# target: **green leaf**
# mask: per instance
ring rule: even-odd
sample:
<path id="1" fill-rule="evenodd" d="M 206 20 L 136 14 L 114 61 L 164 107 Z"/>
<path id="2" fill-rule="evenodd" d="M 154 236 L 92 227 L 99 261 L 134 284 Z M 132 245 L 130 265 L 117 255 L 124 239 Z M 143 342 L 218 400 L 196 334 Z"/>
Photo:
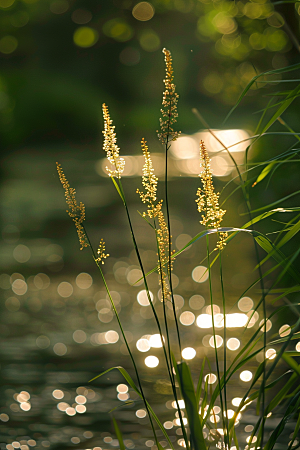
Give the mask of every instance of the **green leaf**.
<path id="1" fill-rule="evenodd" d="M 123 376 L 127 382 L 131 387 L 139 396 L 139 397 L 143 399 L 143 397 L 141 393 L 128 373 L 123 367 L 119 366 L 115 366 L 103 372 L 92 379 L 91 378 L 90 382 L 93 381 L 98 378 L 115 369 L 119 370 L 119 371 Z M 174 447 L 169 438 L 168 434 L 167 434 L 165 429 L 151 407 L 147 401 L 147 403 L 148 409 L 167 440 L 170 446 L 170 448 L 174 450 Z"/>
<path id="2" fill-rule="evenodd" d="M 300 393 L 299 393 L 294 397 L 293 397 L 289 403 L 288 407 L 282 419 L 277 426 L 270 436 L 266 445 L 263 450 L 272 450 L 277 442 L 280 435 L 283 431 L 286 424 L 292 417 L 298 409 L 299 408 L 300 400 Z"/>
<path id="3" fill-rule="evenodd" d="M 125 450 L 125 446 L 124 444 L 122 435 L 116 420 L 113 416 L 112 418 L 113 422 L 117 438 L 119 442 L 120 450 Z"/>
<path id="4" fill-rule="evenodd" d="M 279 248 L 285 244 L 297 234 L 300 230 L 300 221 L 298 221 L 285 235 L 277 245 L 277 248 Z"/>
<path id="5" fill-rule="evenodd" d="M 300 367 L 292 357 L 286 352 L 284 352 L 281 356 L 281 357 L 298 375 L 300 378 Z M 298 355 L 296 356 L 299 356 L 299 352 Z"/>
<path id="6" fill-rule="evenodd" d="M 191 445 L 193 449 L 198 450 L 206 450 L 206 446 L 203 434 L 202 428 L 202 424 L 200 420 L 199 413 L 199 405 L 197 402 L 193 383 L 190 370 L 186 362 L 184 362 L 177 364 L 173 357 L 173 363 L 183 399 L 185 403 L 185 405 L 191 436 Z"/>
<path id="7" fill-rule="evenodd" d="M 287 337 L 284 337 L 277 340 L 273 341 L 270 342 L 270 345 L 276 344 L 280 344 L 287 341 L 288 339 L 289 341 L 289 339 L 288 335 Z M 290 339 L 291 340 L 295 340 L 300 338 L 300 332 L 296 332 L 298 333 L 294 333 L 294 334 Z M 299 355 L 300 357 L 300 352 Z"/>
<path id="8" fill-rule="evenodd" d="M 113 182 L 114 185 L 118 193 L 121 198 L 123 203 L 125 204 L 125 199 L 115 179 L 113 178 L 115 177 L 110 177 Z"/>
<path id="9" fill-rule="evenodd" d="M 275 162 L 271 162 L 264 168 L 257 178 L 255 182 L 252 186 L 252 187 L 256 185 L 260 182 L 269 174 L 273 167 L 276 163 Z"/>
<path id="10" fill-rule="evenodd" d="M 198 381 L 197 385 L 196 394 L 196 403 L 199 404 L 202 390 L 202 384 L 203 380 L 204 370 L 206 360 L 205 356 L 202 363 L 202 365 Z"/>
<path id="11" fill-rule="evenodd" d="M 300 65 L 299 63 L 294 65 L 282 68 L 269 71 L 263 72 L 260 74 L 253 77 L 252 79 L 244 89 L 235 105 L 233 107 L 229 112 L 224 121 L 224 124 L 245 96 L 251 87 L 256 81 L 256 80 L 262 76 L 267 75 L 281 73 L 285 73 L 300 69 Z"/>

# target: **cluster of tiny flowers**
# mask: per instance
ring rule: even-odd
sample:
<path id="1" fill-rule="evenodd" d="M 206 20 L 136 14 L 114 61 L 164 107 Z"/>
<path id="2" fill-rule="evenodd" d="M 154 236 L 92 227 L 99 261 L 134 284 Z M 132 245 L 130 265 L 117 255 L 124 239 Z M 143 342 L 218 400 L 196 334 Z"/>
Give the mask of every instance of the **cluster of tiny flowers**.
<path id="1" fill-rule="evenodd" d="M 95 261 L 104 264 L 104 259 L 105 259 L 110 256 L 109 254 L 105 254 L 105 243 L 102 237 L 99 244 L 99 247 L 97 251 L 98 256 L 99 257 L 95 259 Z"/>
<path id="2" fill-rule="evenodd" d="M 102 106 L 103 110 L 104 124 L 104 129 L 103 133 L 104 137 L 103 149 L 106 153 L 108 161 L 115 167 L 115 170 L 112 170 L 106 167 L 107 172 L 110 177 L 114 177 L 121 178 L 121 174 L 123 173 L 125 165 L 125 160 L 119 157 L 119 148 L 116 143 L 117 141 L 116 137 L 116 133 L 114 132 L 115 126 L 112 125 L 113 122 L 110 118 L 109 112 L 107 107 L 104 103 Z"/>
<path id="3" fill-rule="evenodd" d="M 200 176 L 202 183 L 202 188 L 198 188 L 196 201 L 198 209 L 198 212 L 203 213 L 200 223 L 208 228 L 214 228 L 218 229 L 226 211 L 221 209 L 219 206 L 219 193 L 215 193 L 212 179 L 212 175 L 208 153 L 203 141 L 200 141 L 200 165 L 203 169 L 199 176 Z M 227 233 L 221 232 L 219 234 L 219 240 L 216 247 L 222 250 L 226 244 Z"/>
<path id="4" fill-rule="evenodd" d="M 170 299 L 170 289 L 169 289 L 167 272 L 166 268 L 168 267 L 169 239 L 169 233 L 162 209 L 162 201 L 159 201 L 156 205 L 157 184 L 158 180 L 154 173 L 151 157 L 146 141 L 142 138 L 142 148 L 145 161 L 143 168 L 142 184 L 145 189 L 145 192 L 141 192 L 138 188 L 137 191 L 143 203 L 148 205 L 147 211 L 143 213 L 143 217 L 147 216 L 151 219 L 157 218 L 158 223 L 158 227 L 156 228 L 158 248 L 158 269 L 160 276 L 160 284 L 162 288 L 162 300 Z M 171 271 L 172 269 L 172 260 L 171 262 Z"/>
<path id="5" fill-rule="evenodd" d="M 161 111 L 162 115 L 162 118 L 160 118 L 160 125 L 161 131 L 158 136 L 162 143 L 165 144 L 173 140 L 173 141 L 177 139 L 180 133 L 180 132 L 175 131 L 172 127 L 177 120 L 178 115 L 177 110 L 177 104 L 179 96 L 175 91 L 175 85 L 173 82 L 174 77 L 173 74 L 172 59 L 170 51 L 164 48 L 163 52 L 165 56 L 166 70 L 166 76 L 164 80 L 165 88 L 163 95 L 162 107 Z"/>
<path id="6" fill-rule="evenodd" d="M 170 299 L 171 294 L 168 282 L 168 277 L 165 269 L 169 264 L 169 259 L 168 255 L 169 249 L 169 234 L 167 225 L 164 216 L 162 209 L 162 201 L 157 204 L 156 208 L 156 212 L 158 220 L 159 227 L 157 231 L 157 235 L 159 256 L 159 265 L 160 283 L 162 290 L 162 300 Z M 170 269 L 172 270 L 173 267 L 171 255 L 170 256 Z"/>
<path id="7" fill-rule="evenodd" d="M 154 204 L 156 200 L 157 184 L 158 180 L 156 176 L 154 175 L 154 171 L 150 154 L 148 147 L 144 138 L 143 138 L 141 142 L 142 145 L 142 149 L 145 161 L 142 172 L 142 184 L 145 189 L 145 193 L 138 189 L 136 191 L 139 195 L 143 203 L 147 203 L 149 208 L 146 213 L 143 214 L 144 218 L 147 214 L 151 219 L 155 213 L 155 208 Z"/>
<path id="8" fill-rule="evenodd" d="M 85 233 L 82 223 L 85 219 L 85 206 L 81 201 L 78 206 L 75 196 L 76 192 L 74 188 L 71 188 L 65 176 L 61 166 L 59 163 L 56 163 L 58 172 L 59 178 L 65 191 L 66 202 L 69 208 L 67 211 L 68 215 L 71 217 L 75 224 L 78 235 L 79 241 L 81 246 L 80 251 L 85 247 L 89 246 L 88 240 Z"/>

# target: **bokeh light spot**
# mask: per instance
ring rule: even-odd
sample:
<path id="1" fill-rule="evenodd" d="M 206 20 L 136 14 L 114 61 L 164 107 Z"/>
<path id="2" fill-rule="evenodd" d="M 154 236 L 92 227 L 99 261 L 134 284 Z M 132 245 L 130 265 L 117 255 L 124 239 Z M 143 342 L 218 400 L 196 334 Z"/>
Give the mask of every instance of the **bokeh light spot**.
<path id="1" fill-rule="evenodd" d="M 62 390 L 57 389 L 53 391 L 52 394 L 55 399 L 62 399 L 64 396 L 64 394 Z"/>
<path id="2" fill-rule="evenodd" d="M 290 334 L 291 330 L 291 329 L 290 325 L 286 324 L 282 326 L 281 326 L 279 330 L 279 335 L 282 337 L 288 336 Z"/>
<path id="3" fill-rule="evenodd" d="M 223 338 L 221 336 L 217 335 L 213 336 L 212 336 L 209 341 L 210 346 L 214 348 L 216 347 L 217 348 L 221 347 L 223 343 Z"/>
<path id="4" fill-rule="evenodd" d="M 14 0 L 0 0 L 0 8 L 8 8 L 13 5 L 13 3 L 16 1 Z"/>
<path id="5" fill-rule="evenodd" d="M 217 380 L 217 378 L 215 374 L 211 373 L 209 374 L 207 374 L 204 378 L 205 382 L 206 380 L 208 384 L 214 384 Z"/>
<path id="6" fill-rule="evenodd" d="M 228 338 L 227 345 L 226 343 L 228 349 L 232 351 L 233 351 L 237 350 L 240 346 L 240 342 L 239 339 L 235 338 L 230 338 L 229 340 Z"/>
<path id="7" fill-rule="evenodd" d="M 136 412 L 136 416 L 139 418 L 145 418 L 147 414 L 145 410 L 143 409 L 138 410 Z"/>
<path id="8" fill-rule="evenodd" d="M 148 339 L 144 339 L 142 338 L 138 340 L 136 344 L 137 349 L 141 352 L 147 352 L 151 347 L 149 342 Z"/>
<path id="9" fill-rule="evenodd" d="M 81 289 L 87 289 L 91 287 L 93 283 L 93 280 L 90 274 L 86 273 L 80 273 L 76 278 L 76 285 Z"/>
<path id="10" fill-rule="evenodd" d="M 58 285 L 57 290 L 58 294 L 62 297 L 65 298 L 70 297 L 73 293 L 73 286 L 68 282 L 62 282 Z"/>
<path id="11" fill-rule="evenodd" d="M 161 348 L 163 345 L 162 340 L 160 334 L 153 334 L 149 339 L 149 343 L 151 347 L 156 348 Z"/>
<path id="12" fill-rule="evenodd" d="M 160 39 L 158 35 L 154 30 L 148 29 L 149 30 L 144 30 L 141 35 L 139 41 L 141 46 L 143 50 L 150 52 L 151 52 L 155 51 L 159 49 L 161 45 Z"/>
<path id="13" fill-rule="evenodd" d="M 242 297 L 238 302 L 238 307 L 242 312 L 246 312 L 250 311 L 253 307 L 254 302 L 253 301 L 250 297 Z"/>
<path id="14" fill-rule="evenodd" d="M 124 20 L 120 18 L 115 18 L 117 19 L 112 19 L 107 22 L 103 25 L 103 33 L 107 36 L 113 38 L 118 41 L 123 42 L 125 42 L 129 40 L 133 37 L 134 33 L 134 32 L 131 26 Z"/>
<path id="15" fill-rule="evenodd" d="M 132 11 L 132 14 L 134 18 L 140 21 L 147 21 L 151 19 L 154 15 L 154 7 L 148 2 L 138 2 L 134 7 Z"/>
<path id="16" fill-rule="evenodd" d="M 127 393 L 129 388 L 128 387 L 126 384 L 119 384 L 116 389 L 118 393 Z"/>
<path id="17" fill-rule="evenodd" d="M 28 261 L 30 259 L 31 255 L 30 249 L 26 246 L 22 244 L 18 244 L 13 251 L 13 256 L 16 261 L 20 263 L 24 263 Z"/>
<path id="18" fill-rule="evenodd" d="M 50 11 L 53 13 L 58 15 L 61 14 L 65 13 L 69 8 L 69 4 L 67 0 L 54 0 L 50 5 Z"/>
<path id="19" fill-rule="evenodd" d="M 61 343 L 56 343 L 53 348 L 53 350 L 56 355 L 61 356 L 65 355 L 67 352 L 67 348 L 65 344 Z"/>
<path id="20" fill-rule="evenodd" d="M 207 267 L 203 266 L 197 266 L 193 269 L 192 273 L 192 277 L 194 281 L 198 283 L 202 283 L 206 281 L 208 279 L 209 275 L 209 273 Z"/>
<path id="21" fill-rule="evenodd" d="M 149 302 L 148 295 L 146 290 L 141 290 L 137 295 L 137 300 L 140 305 L 144 306 L 148 306 L 150 304 Z M 152 293 L 152 292 L 149 291 L 150 298 L 153 303 L 153 301 L 154 297 Z"/>
<path id="22" fill-rule="evenodd" d="M 27 284 L 24 280 L 17 278 L 12 284 L 12 289 L 15 294 L 20 295 L 20 296 L 25 294 L 26 293 L 28 288 Z"/>
<path id="23" fill-rule="evenodd" d="M 251 371 L 247 370 L 240 372 L 240 379 L 245 382 L 249 382 L 252 379 L 253 375 Z"/>
<path id="24" fill-rule="evenodd" d="M 196 295 L 198 294 L 194 295 L 189 299 L 189 305 L 192 309 L 197 310 L 201 309 L 204 305 L 205 303 L 205 299 L 200 295 Z"/>
<path id="25" fill-rule="evenodd" d="M 90 27 L 80 27 L 74 32 L 73 39 L 74 43 L 78 46 L 83 48 L 87 48 L 91 47 L 96 44 L 99 38 L 98 32 L 94 29 Z"/>
<path id="26" fill-rule="evenodd" d="M 276 350 L 271 348 L 267 350 L 266 353 L 266 358 L 270 360 L 274 359 L 276 356 Z"/>
<path id="27" fill-rule="evenodd" d="M 182 325 L 189 326 L 193 324 L 195 320 L 195 316 L 192 312 L 188 311 L 186 311 L 181 314 L 179 319 Z"/>
<path id="28" fill-rule="evenodd" d="M 105 333 L 105 338 L 107 342 L 111 344 L 115 343 L 119 340 L 119 336 L 118 332 L 117 332 L 113 330 L 110 330 Z"/>
<path id="29" fill-rule="evenodd" d="M 155 356 L 149 356 L 145 358 L 145 365 L 150 368 L 154 368 L 157 367 L 159 363 L 159 359 Z"/>
<path id="30" fill-rule="evenodd" d="M 91 12 L 85 9 L 77 9 L 72 13 L 71 17 L 72 21 L 77 24 L 82 25 L 87 23 L 92 19 L 92 15 Z"/>
<path id="31" fill-rule="evenodd" d="M 50 341 L 48 337 L 44 335 L 39 335 L 36 340 L 36 344 L 39 348 L 44 349 L 49 347 L 50 345 Z"/>
<path id="32" fill-rule="evenodd" d="M 191 347 L 188 347 L 182 350 L 182 356 L 185 360 L 189 360 L 193 359 L 196 355 L 196 351 L 195 349 Z"/>
<path id="33" fill-rule="evenodd" d="M 81 343 L 85 342 L 87 338 L 86 333 L 82 330 L 76 330 L 73 334 L 73 340 L 77 343 Z"/>

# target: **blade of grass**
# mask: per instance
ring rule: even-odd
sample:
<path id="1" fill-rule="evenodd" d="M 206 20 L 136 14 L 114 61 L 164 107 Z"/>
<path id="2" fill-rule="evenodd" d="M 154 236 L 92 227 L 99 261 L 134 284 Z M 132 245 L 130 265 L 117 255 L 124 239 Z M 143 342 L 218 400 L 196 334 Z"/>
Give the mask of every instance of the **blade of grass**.
<path id="1" fill-rule="evenodd" d="M 128 373 L 123 367 L 119 366 L 115 366 L 115 367 L 110 368 L 93 378 L 88 382 L 91 382 L 106 374 L 115 369 L 117 369 L 122 375 L 127 382 L 131 387 L 137 393 L 139 397 L 143 398 L 143 397 L 141 393 Z M 146 400 L 148 408 L 152 416 L 162 432 L 164 436 L 167 440 L 171 448 L 174 450 L 174 448 L 165 429 L 156 415 L 148 402 Z"/>
<path id="2" fill-rule="evenodd" d="M 191 445 L 193 449 L 198 450 L 206 450 L 206 446 L 202 430 L 202 425 L 199 416 L 199 405 L 197 401 L 192 379 L 190 370 L 186 362 L 182 362 L 177 364 L 173 355 L 173 364 L 182 395 L 185 404 L 191 436 Z"/>
<path id="3" fill-rule="evenodd" d="M 125 450 L 125 446 L 123 440 L 122 434 L 120 430 L 117 422 L 115 418 L 113 416 L 112 418 L 116 435 L 119 443 L 120 449 L 121 450 Z"/>

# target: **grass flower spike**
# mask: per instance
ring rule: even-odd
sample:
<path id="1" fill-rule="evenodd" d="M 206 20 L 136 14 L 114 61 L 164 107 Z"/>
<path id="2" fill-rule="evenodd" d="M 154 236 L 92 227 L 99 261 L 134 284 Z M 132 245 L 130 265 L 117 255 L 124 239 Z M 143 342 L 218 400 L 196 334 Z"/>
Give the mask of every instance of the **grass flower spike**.
<path id="1" fill-rule="evenodd" d="M 179 96 L 175 91 L 175 85 L 173 82 L 174 77 L 173 74 L 172 59 L 170 51 L 164 48 L 163 52 L 165 56 L 166 70 L 166 76 L 164 80 L 165 88 L 163 95 L 162 107 L 161 111 L 162 115 L 162 118 L 160 118 L 160 123 L 161 133 L 158 133 L 158 136 L 162 143 L 165 144 L 173 140 L 173 141 L 177 139 L 180 133 L 176 131 L 172 128 L 173 124 L 176 123 L 178 115 L 177 110 L 177 104 Z"/>
<path id="2" fill-rule="evenodd" d="M 156 231 L 158 258 L 159 256 L 158 267 L 160 278 L 160 284 L 162 288 L 162 299 L 169 299 L 171 294 L 168 282 L 168 278 L 166 268 L 168 265 L 169 239 L 169 233 L 165 218 L 162 209 L 162 200 L 155 204 L 157 197 L 157 186 L 158 180 L 154 173 L 151 157 L 148 147 L 144 138 L 141 140 L 142 148 L 145 161 L 142 172 L 142 182 L 145 192 L 141 192 L 138 188 L 137 191 L 143 203 L 148 205 L 147 212 L 143 212 L 143 218 L 147 216 L 151 219 L 157 219 L 159 225 L 157 226 L 154 220 L 154 227 Z M 171 264 L 171 271 L 172 269 L 172 262 Z"/>
<path id="3" fill-rule="evenodd" d="M 155 217 L 155 208 L 154 204 L 156 200 L 157 184 L 158 180 L 156 176 L 154 175 L 154 171 L 150 154 L 148 147 L 144 138 L 141 140 L 143 154 L 145 159 L 145 163 L 143 167 L 142 174 L 142 184 L 145 189 L 145 193 L 137 189 L 137 193 L 139 194 L 141 199 L 143 203 L 148 204 L 149 208 L 147 214 L 151 218 Z M 146 215 L 144 212 L 144 216 Z"/>
<path id="4" fill-rule="evenodd" d="M 157 230 L 157 235 L 159 258 L 159 265 L 160 283 L 162 290 L 162 300 L 170 299 L 171 294 L 167 274 L 165 270 L 166 267 L 170 266 L 170 270 L 172 270 L 172 258 L 169 265 L 169 233 L 168 229 L 162 209 L 162 200 L 156 207 L 156 212 L 158 219 L 159 228 Z"/>
<path id="5" fill-rule="evenodd" d="M 59 176 L 61 182 L 65 191 L 66 202 L 69 208 L 67 211 L 68 215 L 72 218 L 75 224 L 78 235 L 79 241 L 81 246 L 80 251 L 84 248 L 90 246 L 84 229 L 82 224 L 85 219 L 85 206 L 81 201 L 78 206 L 75 196 L 76 192 L 74 188 L 71 188 L 65 176 L 61 166 L 59 163 L 56 163 Z"/>
<path id="6" fill-rule="evenodd" d="M 199 176 L 200 176 L 202 183 L 202 188 L 198 188 L 196 202 L 198 207 L 198 211 L 202 214 L 201 224 L 208 228 L 219 228 L 226 210 L 221 209 L 219 206 L 219 193 L 215 192 L 212 179 L 212 173 L 210 165 L 210 159 L 207 150 L 203 141 L 200 141 L 200 164 L 203 169 Z M 219 232 L 219 240 L 216 248 L 223 249 L 226 244 L 227 233 Z"/>
<path id="7" fill-rule="evenodd" d="M 109 112 L 107 107 L 104 103 L 102 106 L 103 110 L 104 122 L 104 130 L 103 132 L 104 136 L 104 140 L 103 149 L 106 153 L 108 161 L 116 168 L 112 170 L 106 167 L 107 172 L 110 177 L 115 177 L 120 179 L 125 167 L 125 163 L 124 159 L 119 157 L 119 148 L 117 145 L 116 133 L 114 132 L 115 126 L 112 125 L 113 122 L 110 118 Z"/>
<path id="8" fill-rule="evenodd" d="M 98 256 L 98 258 L 96 258 L 96 262 L 98 262 L 104 264 L 104 259 L 105 259 L 110 256 L 109 254 L 105 254 L 105 243 L 103 239 L 104 238 L 101 238 L 97 252 Z"/>

